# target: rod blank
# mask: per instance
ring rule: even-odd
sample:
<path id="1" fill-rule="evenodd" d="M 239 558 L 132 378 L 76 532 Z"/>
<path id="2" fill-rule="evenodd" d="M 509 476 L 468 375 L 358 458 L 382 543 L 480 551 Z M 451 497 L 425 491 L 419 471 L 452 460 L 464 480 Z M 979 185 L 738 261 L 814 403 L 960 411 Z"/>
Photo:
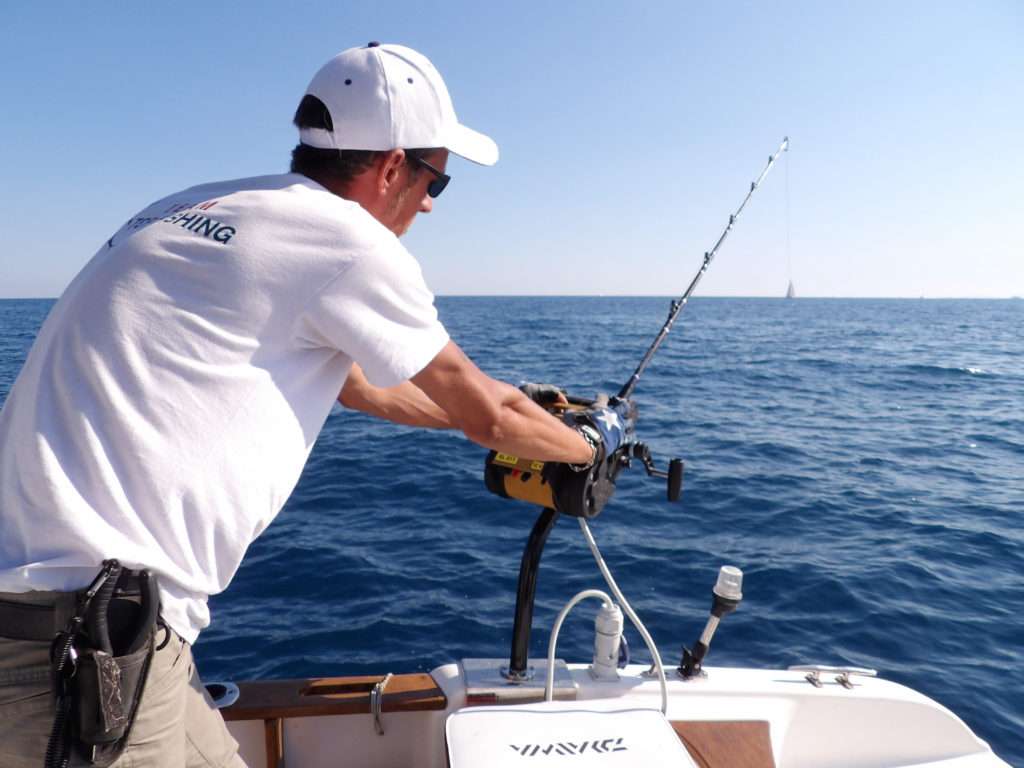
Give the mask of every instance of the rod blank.
<path id="1" fill-rule="evenodd" d="M 717 251 L 724 241 L 749 200 L 766 176 L 780 155 L 788 149 L 789 139 L 785 136 L 776 153 L 769 156 L 767 164 L 756 180 L 752 182 L 749 191 L 735 213 L 731 214 L 727 225 L 712 249 L 704 254 L 703 262 L 697 273 L 680 299 L 673 301 L 668 318 L 635 371 L 619 392 L 618 397 L 624 399 L 631 396 L 643 372 L 667 335 L 682 309 L 688 301 L 694 289 L 707 270 Z"/>

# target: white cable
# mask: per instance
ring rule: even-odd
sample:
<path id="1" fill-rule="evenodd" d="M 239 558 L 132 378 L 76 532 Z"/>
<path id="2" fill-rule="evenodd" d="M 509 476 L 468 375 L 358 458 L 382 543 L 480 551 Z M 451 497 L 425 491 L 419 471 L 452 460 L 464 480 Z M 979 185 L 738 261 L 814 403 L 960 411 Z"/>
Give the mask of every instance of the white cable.
<path id="1" fill-rule="evenodd" d="M 667 715 L 668 696 L 667 691 L 667 683 L 662 664 L 661 657 L 653 640 L 645 627 L 633 610 L 619 588 L 603 559 L 585 519 L 581 516 L 578 520 L 580 527 L 601 572 L 615 597 L 644 640 L 653 658 L 654 666 L 658 676 L 661 688 L 662 705 L 661 710 L 663 714 Z"/>
<path id="2" fill-rule="evenodd" d="M 549 642 L 545 689 L 545 701 L 553 701 L 553 686 L 556 646 L 558 636 L 562 623 L 573 607 L 586 598 L 600 598 L 606 606 L 611 605 L 612 601 L 608 594 L 600 590 L 589 589 L 577 593 L 565 606 L 558 615 L 554 624 Z"/>

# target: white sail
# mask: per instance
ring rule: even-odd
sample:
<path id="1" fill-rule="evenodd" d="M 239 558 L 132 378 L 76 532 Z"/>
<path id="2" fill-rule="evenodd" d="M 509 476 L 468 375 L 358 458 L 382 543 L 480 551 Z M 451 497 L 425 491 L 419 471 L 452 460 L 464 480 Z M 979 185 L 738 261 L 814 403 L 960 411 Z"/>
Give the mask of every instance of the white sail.
<path id="1" fill-rule="evenodd" d="M 786 294 L 786 299 L 791 299 L 796 297 L 795 290 L 792 280 L 790 280 L 788 286 Z"/>

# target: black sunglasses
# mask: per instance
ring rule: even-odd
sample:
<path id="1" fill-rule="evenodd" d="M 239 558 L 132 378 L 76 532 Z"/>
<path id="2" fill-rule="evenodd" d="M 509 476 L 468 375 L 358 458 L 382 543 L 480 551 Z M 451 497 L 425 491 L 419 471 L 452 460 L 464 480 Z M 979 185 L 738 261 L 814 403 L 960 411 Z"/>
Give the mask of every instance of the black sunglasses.
<path id="1" fill-rule="evenodd" d="M 432 198 L 437 198 L 443 192 L 450 180 L 450 176 L 435 168 L 424 160 L 413 155 L 406 154 L 406 159 L 430 171 L 436 177 L 427 187 L 427 194 Z"/>

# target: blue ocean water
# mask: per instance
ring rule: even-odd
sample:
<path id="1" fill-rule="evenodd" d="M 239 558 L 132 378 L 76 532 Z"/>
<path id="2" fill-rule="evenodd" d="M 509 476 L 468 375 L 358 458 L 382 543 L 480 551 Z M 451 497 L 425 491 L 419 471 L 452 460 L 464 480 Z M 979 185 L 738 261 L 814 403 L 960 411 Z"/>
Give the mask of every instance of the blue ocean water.
<path id="1" fill-rule="evenodd" d="M 954 710 L 1008 762 L 1024 763 L 1024 301 L 695 299 L 690 303 L 638 387 L 639 434 L 661 459 L 679 455 L 687 461 L 682 502 L 666 503 L 663 485 L 634 470 L 623 475 L 616 496 L 592 527 L 613 572 L 671 663 L 703 628 L 717 567 L 731 563 L 745 570 L 744 601 L 718 631 L 708 660 L 711 665 L 779 667 L 808 661 L 876 667 L 882 676 L 918 689 Z M 518 561 L 536 510 L 489 495 L 481 481 L 484 451 L 454 434 L 396 427 L 338 408 L 327 423 L 292 499 L 277 520 L 253 546 L 229 591 L 212 599 L 214 622 L 195 647 L 204 677 L 233 679 L 422 670 L 466 656 L 508 656 Z M 619 389 L 667 315 L 668 298 L 440 298 L 439 312 L 454 337 L 486 372 L 502 379 L 553 381 L 582 396 Z M 531 655 L 544 655 L 552 618 L 575 591 L 604 585 L 574 522 L 563 518 L 550 537 L 540 571 Z M 4 398 L 52 301 L 0 301 L 0 401 Z M 571 616 L 560 637 L 559 654 L 571 660 L 590 659 L 593 613 L 585 608 Z M 629 636 L 636 657 L 646 656 L 635 631 Z"/>

